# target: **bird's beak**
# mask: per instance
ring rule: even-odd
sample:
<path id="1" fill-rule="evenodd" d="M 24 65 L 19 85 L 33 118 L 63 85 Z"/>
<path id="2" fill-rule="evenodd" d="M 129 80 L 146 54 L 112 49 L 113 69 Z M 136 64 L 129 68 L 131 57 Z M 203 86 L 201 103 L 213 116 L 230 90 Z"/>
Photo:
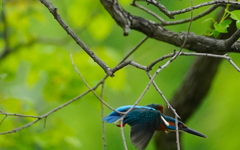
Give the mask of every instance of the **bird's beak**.
<path id="1" fill-rule="evenodd" d="M 180 128 L 179 130 L 192 134 L 198 136 L 205 138 L 208 138 L 206 136 L 190 128 L 186 127 L 182 128 L 183 129 Z"/>

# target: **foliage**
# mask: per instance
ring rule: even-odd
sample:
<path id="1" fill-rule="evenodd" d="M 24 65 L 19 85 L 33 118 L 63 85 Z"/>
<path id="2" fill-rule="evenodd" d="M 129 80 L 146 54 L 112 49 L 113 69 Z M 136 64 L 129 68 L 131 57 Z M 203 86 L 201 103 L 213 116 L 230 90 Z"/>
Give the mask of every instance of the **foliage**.
<path id="1" fill-rule="evenodd" d="M 229 4 L 225 10 L 225 12 L 220 22 L 219 23 L 214 20 L 213 18 L 209 19 L 208 19 L 205 21 L 209 20 L 213 20 L 214 24 L 213 23 L 214 29 L 210 29 L 209 33 L 206 35 L 210 36 L 214 35 L 212 36 L 216 38 L 218 37 L 220 33 L 228 33 L 228 28 L 232 22 L 232 20 L 226 18 L 228 17 L 233 18 L 231 19 L 235 20 L 237 29 L 240 29 L 240 11 L 238 10 L 229 11 L 228 9 L 230 5 Z"/>

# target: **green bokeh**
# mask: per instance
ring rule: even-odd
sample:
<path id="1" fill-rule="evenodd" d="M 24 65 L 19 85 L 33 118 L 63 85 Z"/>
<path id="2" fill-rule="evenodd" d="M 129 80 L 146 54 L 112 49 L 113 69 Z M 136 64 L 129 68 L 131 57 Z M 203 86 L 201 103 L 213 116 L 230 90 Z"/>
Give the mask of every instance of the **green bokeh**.
<path id="1" fill-rule="evenodd" d="M 9 43 L 12 48 L 18 45 L 23 45 L 0 61 L 0 110 L 11 113 L 35 115 L 42 115 L 77 96 L 86 91 L 87 88 L 72 66 L 69 55 L 72 52 L 75 63 L 91 87 L 96 84 L 105 76 L 104 72 L 65 32 L 42 4 L 37 1 L 29 1 L 19 0 L 6 3 L 4 7 L 8 23 Z M 0 136 L 0 150 L 20 149 L 29 150 L 67 149 L 98 150 L 103 147 L 102 142 L 101 104 L 93 94 L 89 94 L 70 105 L 50 115 L 46 120 L 42 120 L 28 128 L 16 133 Z M 237 130 L 239 122 L 236 118 L 240 117 L 238 105 L 238 91 L 240 87 L 239 73 L 224 59 L 213 84 L 211 90 L 199 110 L 186 124 L 208 136 L 207 140 L 184 133 L 184 149 L 212 150 L 219 149 L 225 150 L 236 149 L 240 146 L 238 139 L 239 131 Z M 124 37 L 121 29 L 104 9 L 100 2 L 95 0 L 74 0 L 70 2 L 65 0 L 51 2 L 57 7 L 60 14 L 66 22 L 89 47 L 112 68 L 145 36 L 135 31 L 131 31 L 129 37 Z M 115 108 L 124 105 L 132 104 L 137 100 L 149 81 L 145 72 L 129 66 L 115 74 L 114 78 L 109 78 L 106 82 L 104 96 L 105 101 Z M 169 100 L 183 80 L 186 72 L 196 57 L 180 57 L 171 64 L 156 77 L 156 82 Z M 154 60 L 173 51 L 176 47 L 149 38 L 130 59 L 142 64 L 147 65 Z M 123 145 L 119 128 L 111 124 L 106 124 L 106 132 L 107 150 L 123 150 Z M 1 125 L 0 132 L 8 131 L 15 128 L 34 120 L 29 118 L 8 117 Z M 140 105 L 155 103 L 164 104 L 163 100 L 152 86 L 141 101 Z M 207 17 L 198 20 L 193 22 L 191 31 L 201 35 L 205 33 L 211 22 L 202 23 Z M 119 0 L 125 9 L 136 15 L 145 17 L 154 21 L 158 21 L 149 15 L 129 5 L 130 0 Z M 170 10 L 180 9 L 190 6 L 189 1 L 164 1 L 160 1 Z M 187 31 L 188 23 L 178 26 L 166 27 L 176 32 Z M 129 149 L 134 149 L 129 140 L 129 127 L 125 127 L 125 133 Z M 240 66 L 240 61 L 237 54 L 230 54 L 234 62 Z M 143 2 L 139 3 L 158 13 L 156 8 Z M 154 149 L 153 139 L 147 150 Z M 190 14 L 185 14 L 176 18 L 190 17 Z M 4 47 L 4 41 L 0 39 L 0 47 Z M 195 15 L 203 11 L 200 9 L 193 12 Z M 104 108 L 105 115 L 109 113 L 110 109 Z M 197 4 L 204 1 L 197 0 L 193 2 Z M 2 33 L 3 27 L 1 21 L 0 28 Z M 153 70 L 163 63 L 159 63 Z M 96 91 L 100 95 L 100 90 Z"/>

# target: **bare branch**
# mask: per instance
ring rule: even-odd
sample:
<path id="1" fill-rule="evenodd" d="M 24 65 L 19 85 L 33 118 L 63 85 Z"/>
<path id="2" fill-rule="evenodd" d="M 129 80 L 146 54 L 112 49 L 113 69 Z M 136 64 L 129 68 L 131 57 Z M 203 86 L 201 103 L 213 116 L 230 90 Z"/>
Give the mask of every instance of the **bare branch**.
<path id="1" fill-rule="evenodd" d="M 159 62 L 165 60 L 165 59 L 173 57 L 175 54 L 176 56 L 176 51 L 174 51 L 174 52 L 163 56 L 157 59 L 151 63 L 149 63 L 151 64 L 147 66 L 147 70 L 152 70 L 153 66 L 154 66 Z"/>
<path id="2" fill-rule="evenodd" d="M 166 6 L 164 6 L 157 1 L 155 0 L 147 0 L 145 1 L 149 4 L 151 4 L 155 6 L 162 12 L 171 19 L 174 19 L 174 15 L 169 11 L 164 7 Z"/>
<path id="3" fill-rule="evenodd" d="M 146 8 L 140 5 L 136 4 L 136 1 L 133 1 L 131 4 L 131 5 L 140 9 L 146 12 L 151 15 L 157 19 L 161 22 L 165 22 L 164 19 L 159 16 L 155 13 L 150 10 L 149 10 Z"/>
<path id="4" fill-rule="evenodd" d="M 145 41 L 149 38 L 147 36 L 143 38 L 131 51 L 117 64 L 119 64 L 123 63 L 126 59 L 127 61 L 127 57 L 128 58 L 141 46 L 144 42 L 147 42 Z"/>
<path id="5" fill-rule="evenodd" d="M 2 119 L 0 123 L 0 127 L 4 121 L 7 117 L 7 115 L 5 115 Z"/>
<path id="6" fill-rule="evenodd" d="M 215 5 L 214 5 L 209 8 L 205 11 L 197 15 L 192 17 L 191 19 L 191 17 L 186 19 L 174 21 L 162 21 L 161 25 L 165 26 L 174 25 L 186 23 L 191 21 L 191 20 L 193 21 L 199 19 L 204 16 L 205 16 L 213 11 L 220 6 L 222 6 L 222 4 L 217 4 Z"/>
<path id="7" fill-rule="evenodd" d="M 126 142 L 126 139 L 124 134 L 123 125 L 123 118 L 124 117 L 120 118 L 120 129 L 122 137 L 123 144 L 124 146 L 124 150 L 128 150 Z M 124 114 L 124 116 L 125 116 L 125 115 Z"/>
<path id="8" fill-rule="evenodd" d="M 98 93 L 97 95 L 96 93 L 88 84 L 80 72 L 77 68 L 73 60 L 72 55 L 73 54 L 69 53 L 71 62 L 75 70 L 78 74 L 84 83 L 88 88 L 90 91 L 91 89 L 91 91 L 101 102 L 102 103 L 106 106 L 113 111 L 115 111 L 121 114 L 122 113 L 115 110 L 110 106 L 99 96 L 98 97 Z M 104 79 L 103 83 L 105 81 Z"/>
<path id="9" fill-rule="evenodd" d="M 211 57 L 220 58 L 228 60 L 231 65 L 239 72 L 240 72 L 240 68 L 232 61 L 231 57 L 229 57 L 226 55 L 218 55 L 214 54 L 200 53 L 192 53 L 182 52 L 181 55 L 188 56 L 204 56 Z"/>
<path id="10" fill-rule="evenodd" d="M 114 68 L 113 67 L 113 72 L 115 72 L 123 68 L 128 65 L 131 65 L 139 69 L 143 70 L 147 70 L 147 67 L 137 63 L 133 61 L 129 60 L 130 61 L 126 61 L 120 64 Z"/>
<path id="11" fill-rule="evenodd" d="M 188 12 L 192 10 L 198 9 L 205 6 L 220 4 L 228 4 L 235 5 L 239 6 L 240 4 L 240 3 L 236 1 L 232 1 L 218 0 L 212 0 L 214 1 L 206 2 L 202 3 L 198 5 L 190 7 L 176 11 L 173 11 L 171 12 L 173 16 L 174 15 L 185 13 Z"/>
<path id="12" fill-rule="evenodd" d="M 155 13 L 151 11 L 146 8 L 144 8 L 144 7 L 137 4 L 136 4 L 135 0 L 132 4 L 131 2 L 131 5 L 140 9 L 141 9 L 154 17 L 160 21 L 162 26 L 176 25 L 186 23 L 191 21 L 196 20 L 204 16 L 205 16 L 213 11 L 220 6 L 226 6 L 223 4 L 217 4 L 212 6 L 205 11 L 191 18 L 191 17 L 186 19 L 173 21 L 166 21 L 161 17 Z"/>
<path id="13" fill-rule="evenodd" d="M 143 0 L 145 1 L 149 4 L 151 4 L 155 6 L 162 12 L 171 19 L 174 19 L 175 14 L 176 15 L 185 13 L 203 7 L 211 5 L 214 9 L 219 6 L 226 6 L 224 5 L 229 4 L 239 7 L 240 3 L 236 1 L 232 1 L 218 0 L 214 0 L 209 2 L 205 2 L 197 5 L 195 6 L 190 7 L 183 9 L 175 11 L 170 11 L 165 8 L 165 6 L 164 6 L 157 1 L 155 0 Z M 133 5 L 140 8 L 141 9 L 151 14 L 156 17 L 157 16 L 153 15 L 155 13 L 152 13 L 143 7 L 140 6 L 135 4 L 136 1 L 140 1 L 138 0 L 133 0 Z M 213 10 L 212 9 L 211 7 L 209 10 L 200 15 L 201 16 L 196 17 L 196 19 L 200 17 L 202 17 L 202 15 L 205 15 Z M 189 19 L 188 21 L 190 21 Z"/>
<path id="14" fill-rule="evenodd" d="M 2 111 L 0 111 L 0 114 L 2 114 L 6 116 L 11 116 L 24 117 L 35 118 L 39 118 L 39 116 L 27 115 L 20 114 L 12 113 L 6 113 Z"/>
<path id="15" fill-rule="evenodd" d="M 181 52 L 180 55 L 185 56 L 203 56 L 210 57 L 219 58 L 226 59 L 239 73 L 240 71 L 240 70 L 238 66 L 232 61 L 231 57 L 229 57 L 226 55 L 209 54 L 207 53 L 195 53 Z M 171 53 L 167 55 L 161 57 L 152 62 L 151 64 L 147 66 L 147 70 L 151 70 L 151 68 L 157 64 L 157 63 L 166 59 L 174 56 L 177 52 L 175 50 L 174 53 Z"/>
<path id="16" fill-rule="evenodd" d="M 105 124 L 103 120 L 104 116 L 104 105 L 105 104 L 101 103 L 101 111 L 102 125 L 102 138 L 103 146 L 103 150 L 106 150 L 106 137 L 105 128 Z M 104 97 L 104 82 L 102 83 L 101 92 L 101 96 L 100 94 L 102 100 Z"/>

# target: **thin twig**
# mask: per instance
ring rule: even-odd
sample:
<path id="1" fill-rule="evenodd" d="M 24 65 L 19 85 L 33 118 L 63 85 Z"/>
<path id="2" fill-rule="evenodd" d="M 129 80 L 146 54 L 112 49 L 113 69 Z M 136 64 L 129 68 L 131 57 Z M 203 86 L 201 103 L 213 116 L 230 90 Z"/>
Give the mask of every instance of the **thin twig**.
<path id="1" fill-rule="evenodd" d="M 75 70 L 78 74 L 84 83 L 88 88 L 90 90 L 91 90 L 92 93 L 105 105 L 110 109 L 113 111 L 115 111 L 112 107 L 105 102 L 100 96 L 97 95 L 99 94 L 95 94 L 97 93 L 93 90 L 92 89 L 88 84 L 78 69 L 75 64 L 73 60 L 72 54 L 73 53 L 69 52 L 71 62 Z M 117 112 L 120 113 L 121 115 L 121 112 Z"/>
<path id="2" fill-rule="evenodd" d="M 159 3 L 158 1 L 154 0 L 147 0 L 145 1 L 149 4 L 151 4 L 155 6 L 162 12 L 171 19 L 174 19 L 174 15 L 169 11 L 167 10 L 165 6 Z"/>
<path id="3" fill-rule="evenodd" d="M 123 63 L 126 59 L 127 61 L 127 57 L 128 58 L 141 46 L 148 38 L 148 36 L 144 37 L 131 51 L 119 62 L 119 64 Z"/>
<path id="4" fill-rule="evenodd" d="M 113 72 L 115 72 L 129 65 L 131 65 L 137 68 L 142 70 L 146 70 L 147 68 L 147 67 L 137 63 L 131 60 L 127 60 L 129 61 L 126 61 L 120 64 L 114 68 L 113 67 Z"/>
<path id="5" fill-rule="evenodd" d="M 167 99 L 164 95 L 162 91 L 160 89 L 155 82 L 154 80 L 152 83 L 157 91 L 161 96 L 166 104 L 167 104 L 168 108 L 170 108 L 174 113 L 175 115 L 176 113 L 178 117 L 180 118 L 180 117 L 176 112 L 175 110 L 170 104 Z M 147 74 L 149 78 L 150 80 L 152 77 L 149 72 L 148 70 L 147 72 Z"/>
<path id="6" fill-rule="evenodd" d="M 3 122 L 7 117 L 7 115 L 5 115 L 2 119 L 0 123 L 0 127 L 1 126 Z"/>
<path id="7" fill-rule="evenodd" d="M 0 114 L 6 115 L 7 116 L 11 116 L 24 117 L 37 118 L 39 118 L 39 116 L 27 115 L 20 114 L 12 113 L 6 113 L 0 110 Z"/>
<path id="8" fill-rule="evenodd" d="M 150 10 L 149 10 L 146 8 L 140 5 L 136 4 L 136 1 L 134 0 L 131 4 L 131 5 L 140 9 L 146 12 L 154 17 L 162 23 L 163 22 L 165 22 L 164 19 L 159 16 L 155 13 Z"/>
<path id="9" fill-rule="evenodd" d="M 240 72 L 240 68 L 232 61 L 231 57 L 230 57 L 226 55 L 208 54 L 210 53 L 193 53 L 185 52 L 181 52 L 180 55 L 183 56 L 202 56 L 211 57 L 225 59 L 239 72 Z M 177 53 L 179 52 L 174 51 L 174 53 L 171 53 L 161 57 L 152 62 L 151 64 L 147 66 L 147 69 L 148 71 L 152 69 L 151 68 L 161 61 L 162 61 L 168 58 L 172 57 Z"/>
<path id="10" fill-rule="evenodd" d="M 191 18 L 190 16 L 190 18 L 174 21 L 166 21 L 161 17 L 157 14 L 140 5 L 136 4 L 136 1 L 133 1 L 131 4 L 131 5 L 140 9 L 151 15 L 161 22 L 160 24 L 163 26 L 165 26 L 176 25 L 185 23 L 195 20 L 200 19 L 200 18 L 205 16 L 213 11 L 217 8 L 221 6 L 223 6 L 223 4 L 217 4 L 212 6 L 203 12 Z"/>
<path id="11" fill-rule="evenodd" d="M 125 150 L 128 150 L 126 142 L 126 139 L 124 134 L 123 125 L 123 116 L 120 120 L 120 129 L 122 137 L 122 139 L 124 147 Z"/>
<path id="12" fill-rule="evenodd" d="M 227 54 L 225 55 L 218 55 L 214 54 L 202 53 L 192 53 L 182 52 L 181 55 L 188 56 L 201 56 L 212 57 L 225 59 L 239 72 L 240 72 L 240 68 L 232 61 L 231 57 L 227 56 Z"/>
<path id="13" fill-rule="evenodd" d="M 213 11 L 217 8 L 224 5 L 220 4 L 217 4 L 215 5 L 214 5 L 209 8 L 203 12 L 191 18 L 190 16 L 190 18 L 174 21 L 162 21 L 161 25 L 163 26 L 176 25 L 185 23 L 199 19 L 207 15 Z"/>
<path id="14" fill-rule="evenodd" d="M 104 116 L 104 105 L 105 104 L 101 103 L 101 111 L 102 125 L 102 138 L 103 146 L 103 150 L 106 150 L 106 137 L 105 128 L 105 124 L 103 120 Z M 103 81 L 101 91 L 101 95 L 100 95 L 103 100 L 104 96 L 104 85 L 105 81 L 104 83 Z"/>
<path id="15" fill-rule="evenodd" d="M 191 6 L 187 8 L 175 11 L 172 11 L 171 14 L 174 15 L 185 13 L 196 9 L 200 9 L 199 8 L 211 5 L 222 4 L 227 4 L 238 5 L 239 7 L 240 3 L 236 1 L 217 0 L 213 0 L 215 1 L 206 2 L 199 4 L 195 6 Z"/>
<path id="16" fill-rule="evenodd" d="M 187 19 L 176 21 L 170 22 L 166 22 L 160 17 L 156 14 L 149 10 L 141 6 L 136 4 L 136 1 L 138 0 L 133 0 L 132 5 L 141 9 L 145 11 L 159 20 L 164 24 L 161 25 L 168 25 L 179 24 L 191 21 L 191 20 L 195 20 L 204 16 L 207 14 L 208 14 L 218 7 L 221 6 L 223 6 L 227 4 L 231 4 L 233 6 L 239 6 L 240 4 L 239 2 L 235 1 L 216 0 L 213 1 L 207 2 L 202 3 L 195 6 L 193 6 L 183 9 L 175 11 L 170 11 L 165 8 L 165 6 L 164 6 L 157 1 L 155 0 L 144 0 L 149 4 L 151 4 L 155 6 L 162 12 L 167 16 L 172 19 L 173 19 L 175 15 L 181 14 L 203 7 L 211 5 L 213 6 L 209 8 L 209 9 L 198 15 L 194 17 Z"/>
<path id="17" fill-rule="evenodd" d="M 161 61 L 165 60 L 165 59 L 173 57 L 176 53 L 176 51 L 174 51 L 174 52 L 163 56 L 159 58 L 154 61 L 149 65 L 148 64 L 147 69 L 148 71 L 152 70 L 153 66 L 154 66 Z"/>

